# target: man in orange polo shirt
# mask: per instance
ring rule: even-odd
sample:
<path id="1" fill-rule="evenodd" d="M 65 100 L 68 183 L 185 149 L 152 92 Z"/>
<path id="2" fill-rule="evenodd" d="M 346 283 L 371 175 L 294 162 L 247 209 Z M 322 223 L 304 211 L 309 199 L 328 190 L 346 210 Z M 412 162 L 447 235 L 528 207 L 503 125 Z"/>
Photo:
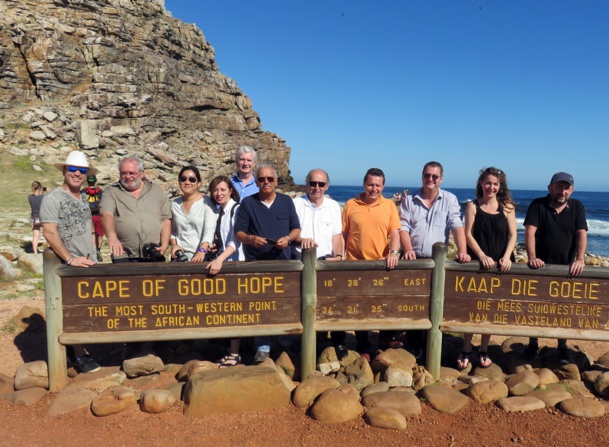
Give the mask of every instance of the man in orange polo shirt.
<path id="1" fill-rule="evenodd" d="M 401 225 L 396 206 L 393 201 L 382 196 L 386 177 L 381 169 L 372 168 L 367 171 L 363 182 L 364 192 L 347 202 L 343 210 L 343 235 L 345 242 L 346 251 L 344 256 L 346 260 L 372 260 L 385 259 L 388 270 L 398 265 L 400 244 L 399 231 Z M 370 346 L 367 331 L 356 331 L 358 344 L 357 351 L 368 359 Z M 391 336 L 391 332 L 379 334 L 380 343 L 385 342 L 384 338 Z"/>

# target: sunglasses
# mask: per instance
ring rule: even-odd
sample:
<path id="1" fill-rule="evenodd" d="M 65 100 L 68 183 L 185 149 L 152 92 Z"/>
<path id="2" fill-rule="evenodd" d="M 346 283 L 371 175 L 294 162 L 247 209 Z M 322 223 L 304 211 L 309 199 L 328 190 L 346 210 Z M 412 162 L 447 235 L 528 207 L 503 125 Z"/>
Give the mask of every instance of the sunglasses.
<path id="1" fill-rule="evenodd" d="M 197 178 L 193 176 L 191 177 L 181 176 L 179 179 L 179 181 L 183 183 L 187 181 L 188 181 L 191 183 L 198 183 L 198 182 Z"/>
<path id="2" fill-rule="evenodd" d="M 273 176 L 269 176 L 265 177 L 258 177 L 258 179 L 257 179 L 259 183 L 264 183 L 265 181 L 265 180 L 269 183 L 273 183 L 275 179 Z"/>
<path id="3" fill-rule="evenodd" d="M 79 172 L 84 175 L 88 173 L 88 168 L 79 167 L 73 166 L 68 166 L 67 169 L 68 171 L 73 173 L 78 171 Z"/>
<path id="4" fill-rule="evenodd" d="M 439 175 L 426 173 L 427 174 L 423 174 L 423 178 L 429 179 L 433 179 L 434 181 L 439 179 L 440 177 Z"/>
<path id="5" fill-rule="evenodd" d="M 310 187 L 315 187 L 324 188 L 327 184 L 327 182 L 309 181 L 309 183 L 308 183 Z"/>

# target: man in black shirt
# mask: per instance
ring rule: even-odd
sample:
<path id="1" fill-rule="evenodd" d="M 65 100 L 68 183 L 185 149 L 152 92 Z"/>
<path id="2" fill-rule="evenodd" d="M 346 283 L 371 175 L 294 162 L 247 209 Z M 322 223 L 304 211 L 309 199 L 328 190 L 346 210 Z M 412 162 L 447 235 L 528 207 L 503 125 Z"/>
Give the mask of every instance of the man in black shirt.
<path id="1" fill-rule="evenodd" d="M 552 178 L 548 186 L 549 194 L 545 197 L 535 199 L 528 208 L 525 220 L 525 244 L 528 256 L 528 267 L 535 269 L 543 267 L 546 263 L 551 264 L 570 265 L 569 272 L 573 277 L 578 275 L 584 270 L 587 241 L 587 232 L 588 228 L 583 204 L 579 201 L 570 197 L 574 190 L 573 176 L 564 172 L 557 172 Z M 558 339 L 559 355 L 564 362 L 570 360 L 565 339 Z M 531 356 L 536 354 L 538 347 L 537 338 L 530 338 L 526 353 Z"/>

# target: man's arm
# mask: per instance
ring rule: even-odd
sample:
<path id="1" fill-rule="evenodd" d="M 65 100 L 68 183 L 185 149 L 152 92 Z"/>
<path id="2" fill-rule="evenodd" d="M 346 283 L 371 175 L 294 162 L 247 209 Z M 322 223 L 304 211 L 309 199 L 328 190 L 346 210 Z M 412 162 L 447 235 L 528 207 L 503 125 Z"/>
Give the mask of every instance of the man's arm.
<path id="1" fill-rule="evenodd" d="M 413 249 L 411 239 L 409 232 L 404 230 L 399 231 L 399 236 L 402 248 L 404 252 L 403 259 L 410 260 L 416 260 L 416 255 Z"/>
<path id="2" fill-rule="evenodd" d="M 112 213 L 108 212 L 101 212 L 102 226 L 105 234 L 107 238 L 110 251 L 111 255 L 116 256 L 125 254 L 125 252 L 121 242 L 120 242 L 116 233 L 114 217 Z"/>
<path id="3" fill-rule="evenodd" d="M 394 269 L 398 264 L 399 256 L 396 252 L 400 249 L 400 236 L 398 228 L 390 231 L 389 235 L 390 241 L 389 249 L 389 253 L 386 259 L 386 265 L 388 269 Z"/>
<path id="4" fill-rule="evenodd" d="M 466 242 L 465 233 L 463 226 L 460 226 L 453 230 L 453 235 L 458 251 L 456 259 L 459 263 L 467 263 L 471 261 L 471 257 L 467 252 L 467 246 Z"/>
<path id="5" fill-rule="evenodd" d="M 58 256 L 71 266 L 88 267 L 95 264 L 94 261 L 81 256 L 77 257 L 72 256 L 71 254 L 65 246 L 62 241 L 58 231 L 58 223 L 42 223 L 45 238 L 50 247 L 55 253 Z"/>
<path id="6" fill-rule="evenodd" d="M 330 260 L 342 260 L 344 251 L 344 242 L 341 232 L 332 236 L 332 256 L 325 259 Z"/>
<path id="7" fill-rule="evenodd" d="M 171 218 L 166 220 L 162 221 L 161 227 L 160 242 L 159 251 L 164 255 L 168 247 L 171 236 Z"/>
<path id="8" fill-rule="evenodd" d="M 570 274 L 574 276 L 578 276 L 583 270 L 585 266 L 585 255 L 587 247 L 587 231 L 582 229 L 578 230 L 576 234 L 577 244 L 577 256 L 575 260 L 570 267 Z"/>
<path id="9" fill-rule="evenodd" d="M 529 267 L 534 269 L 544 267 L 545 263 L 542 259 L 537 258 L 535 245 L 536 243 L 535 239 L 535 235 L 537 231 L 537 227 L 533 225 L 525 225 L 525 246 L 527 253 L 528 259 L 528 263 Z"/>

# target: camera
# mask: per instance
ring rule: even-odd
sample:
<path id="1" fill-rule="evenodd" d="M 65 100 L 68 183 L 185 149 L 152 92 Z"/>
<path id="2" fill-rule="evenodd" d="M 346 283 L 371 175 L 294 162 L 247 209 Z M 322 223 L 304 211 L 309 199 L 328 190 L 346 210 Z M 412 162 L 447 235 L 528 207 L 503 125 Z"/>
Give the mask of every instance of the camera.
<path id="1" fill-rule="evenodd" d="M 175 261 L 178 262 L 188 262 L 188 258 L 185 254 L 183 250 L 177 250 L 175 253 Z"/>
<path id="2" fill-rule="evenodd" d="M 148 243 L 143 246 L 143 260 L 147 262 L 166 262 L 165 256 L 158 250 L 158 245 L 154 243 Z"/>
<path id="3" fill-rule="evenodd" d="M 47 192 L 47 187 L 46 186 L 42 188 L 43 193 L 44 192 Z"/>

